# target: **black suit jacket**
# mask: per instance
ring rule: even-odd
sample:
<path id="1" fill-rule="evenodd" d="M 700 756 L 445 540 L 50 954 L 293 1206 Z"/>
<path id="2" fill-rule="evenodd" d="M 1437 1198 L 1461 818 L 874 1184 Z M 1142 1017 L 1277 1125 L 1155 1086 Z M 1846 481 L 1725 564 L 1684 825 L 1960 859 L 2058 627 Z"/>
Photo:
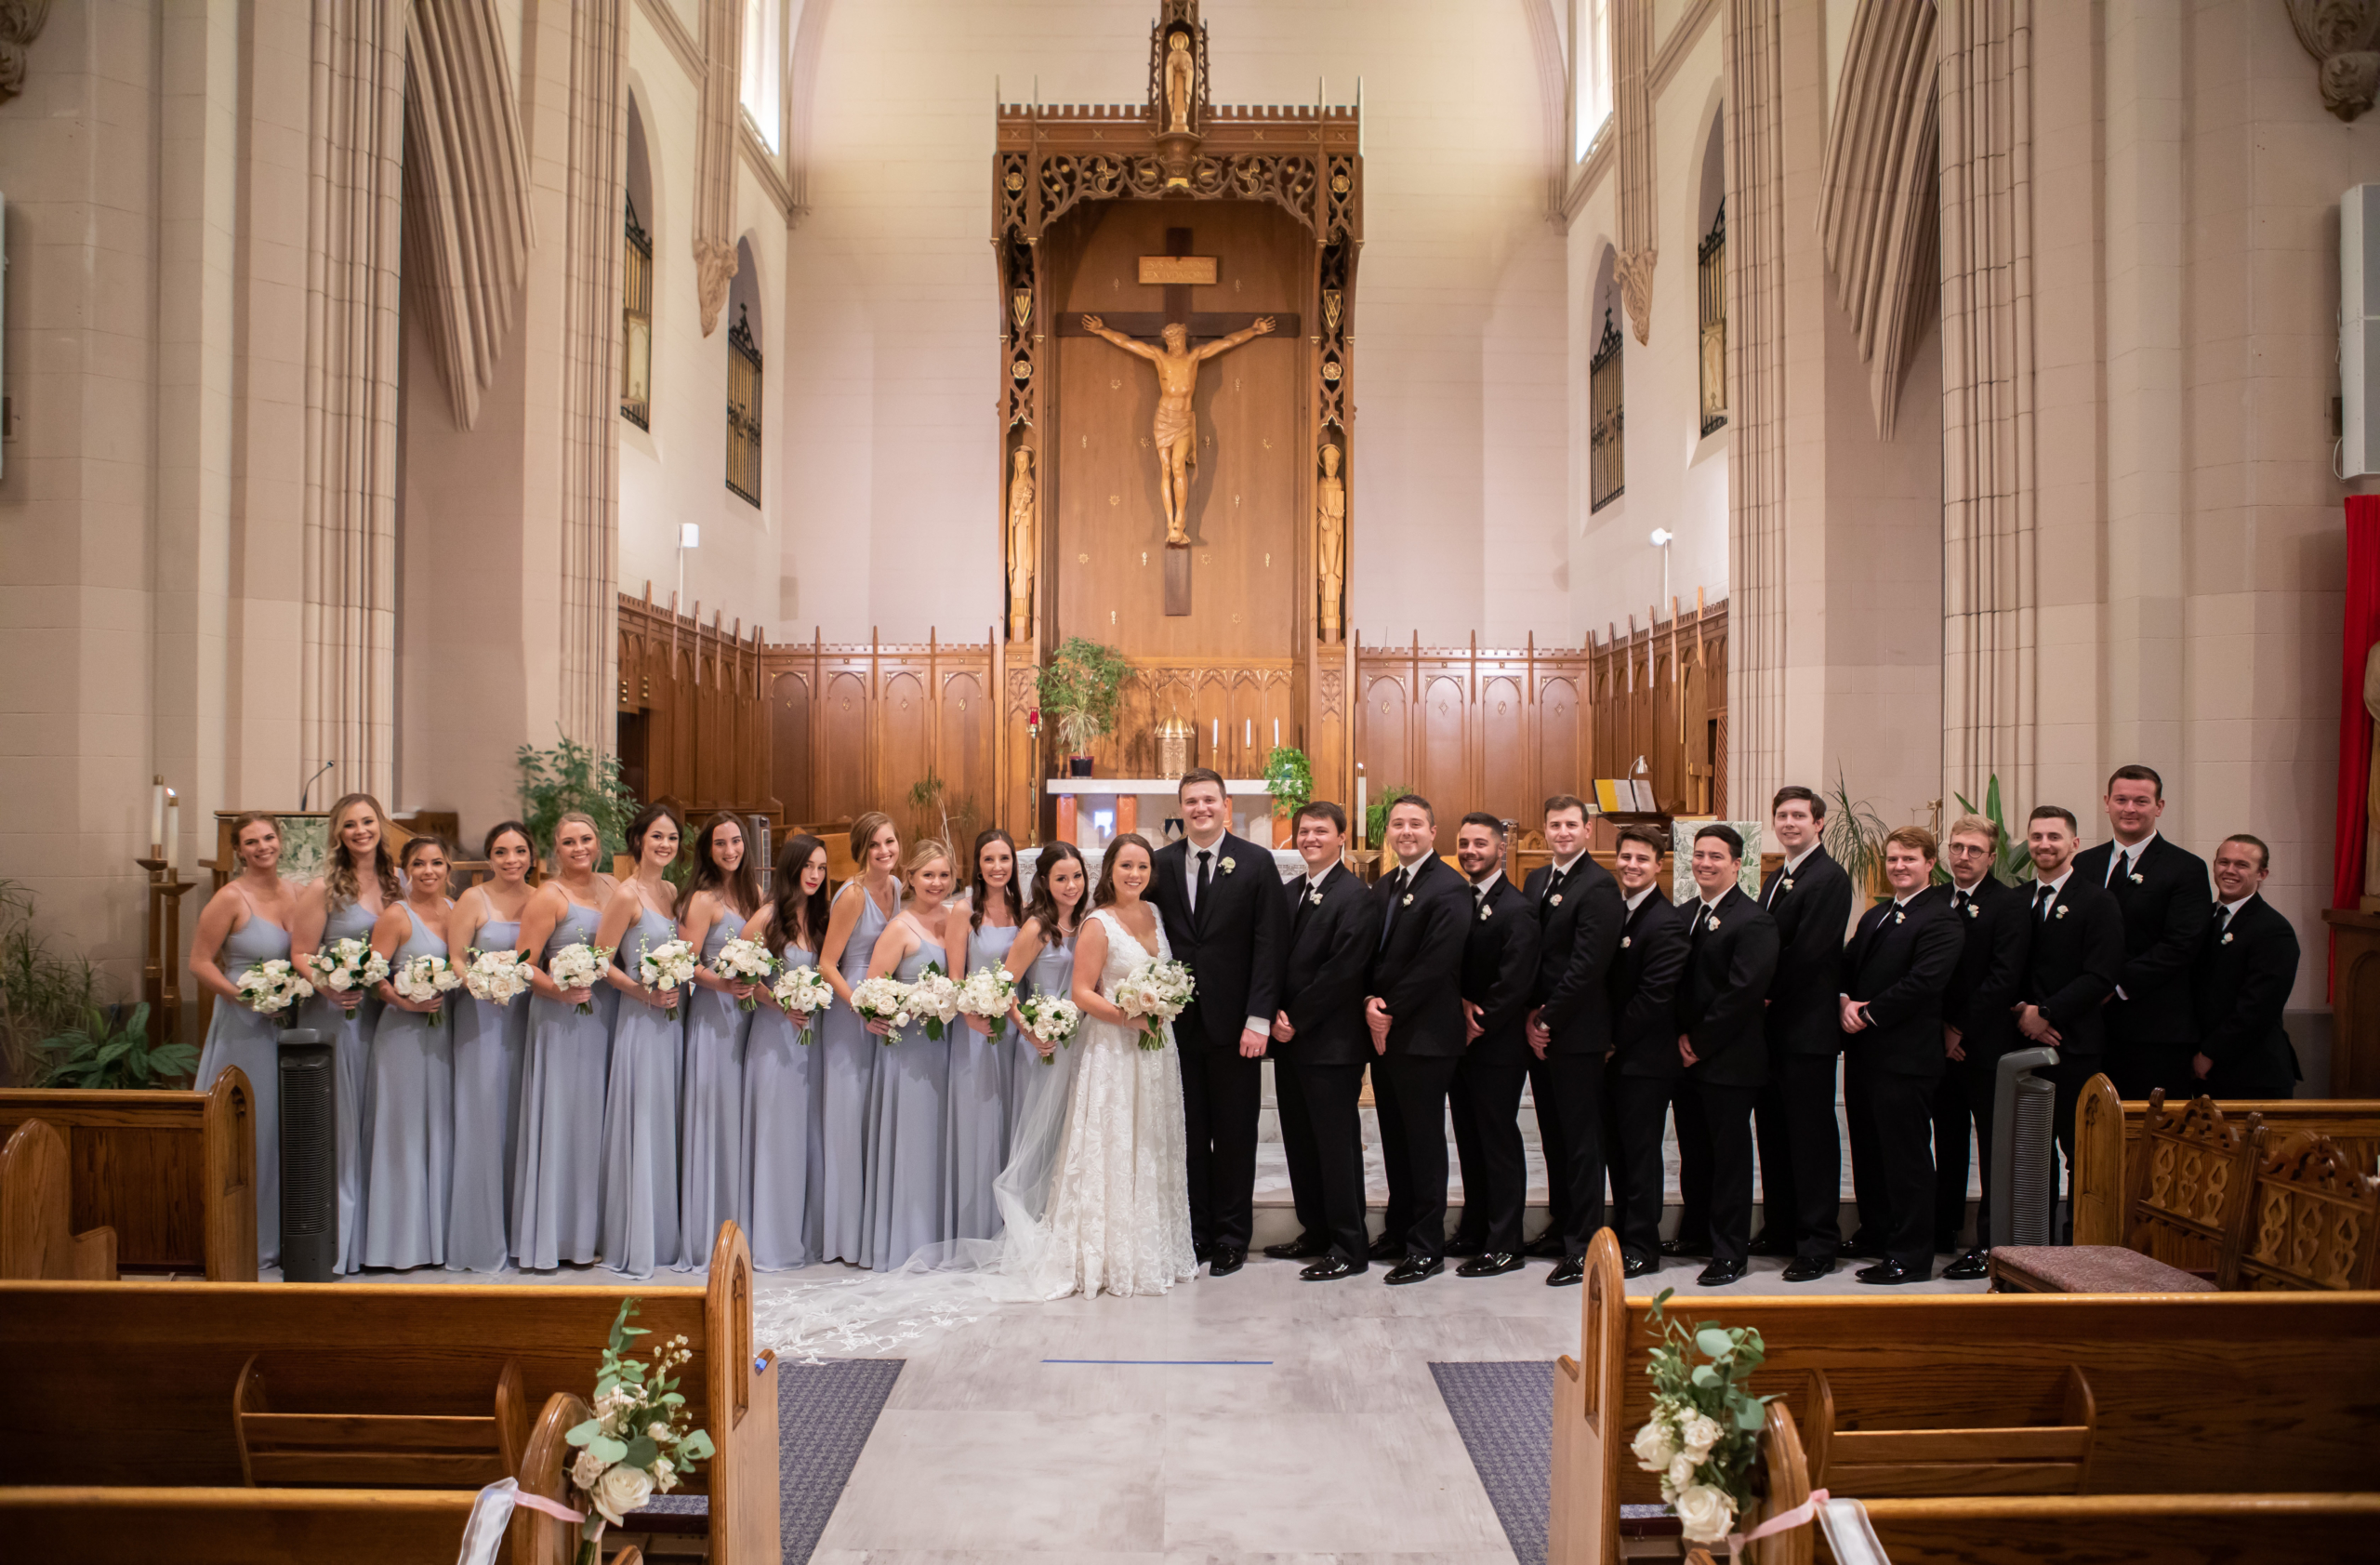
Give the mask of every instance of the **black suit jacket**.
<path id="1" fill-rule="evenodd" d="M 2197 1041 L 2197 1021 L 2191 996 L 2190 971 L 2214 912 L 2211 884 L 2205 861 L 2160 835 L 2147 843 L 2133 872 L 2139 880 L 2122 875 L 2105 887 L 2120 908 L 2124 927 L 2124 961 L 2117 982 L 2128 997 L 2112 1000 L 2105 1012 L 2108 1036 L 2114 1041 L 2168 1044 Z M 2099 887 L 2108 882 L 2113 842 L 2082 850 L 2075 858 L 2075 876 Z"/>
<path id="2" fill-rule="evenodd" d="M 1671 1080 L 1686 1069 L 1676 1045 L 1681 1030 L 1677 1016 L 1678 990 L 1691 948 L 1687 914 L 1667 900 L 1656 886 L 1627 918 L 1609 985 L 1614 1055 L 1621 1074 Z"/>
<path id="3" fill-rule="evenodd" d="M 1320 902 L 1309 901 L 1307 880 L 1300 875 L 1284 887 L 1288 932 L 1278 1008 L 1288 1015 L 1295 1035 L 1290 1041 L 1272 1042 L 1269 1053 L 1277 1060 L 1316 1065 L 1359 1065 L 1374 1055 L 1363 1013 L 1366 982 L 1378 935 L 1378 913 L 1360 877 L 1342 865 L 1332 866 L 1319 888 Z"/>
<path id="4" fill-rule="evenodd" d="M 1705 909 L 1698 899 L 1684 909 L 1688 921 L 1689 951 L 1680 984 L 1675 1015 L 1680 1029 L 1690 1041 L 1698 1060 L 1690 1074 L 1715 1086 L 1757 1087 L 1767 1083 L 1769 1063 L 1764 1024 L 1764 1002 L 1778 969 L 1779 943 L 1776 921 L 1738 888 L 1732 887 L 1713 908 Z"/>
<path id="5" fill-rule="evenodd" d="M 2021 999 L 2039 1007 L 2062 1038 L 2061 1053 L 2079 1058 L 2094 1058 L 2105 1053 L 2105 1001 L 2111 995 L 2123 963 L 2123 920 L 2113 897 L 2079 870 L 2069 876 L 2047 919 L 2033 918 L 2030 903 L 2038 888 L 2028 894 L 2026 916 L 2031 929 L 2027 975 Z"/>
<path id="6" fill-rule="evenodd" d="M 1545 894 L 1553 867 L 1542 866 L 1529 873 L 1524 894 L 1540 919 L 1539 966 L 1531 1000 L 1550 1035 L 1548 1054 L 1605 1054 L 1611 1048 L 1607 980 L 1625 915 L 1624 902 L 1614 877 L 1582 851 L 1554 903 Z"/>
<path id="7" fill-rule="evenodd" d="M 1218 842 L 1211 882 L 1194 919 L 1188 898 L 1186 867 L 1192 863 L 1187 839 L 1170 842 L 1156 854 L 1154 894 L 1174 957 L 1189 965 L 1196 976 L 1196 996 L 1175 1028 L 1177 1044 L 1186 1054 L 1210 1046 L 1236 1052 L 1247 1017 L 1261 1017 L 1267 1028 L 1276 1011 L 1286 912 L 1281 880 L 1271 850 L 1227 832 Z"/>
<path id="8" fill-rule="evenodd" d="M 1900 1075 L 1938 1078 L 1946 1058 L 1941 1023 L 1945 991 L 1962 955 L 1967 921 L 1953 910 L 1949 887 L 1927 887 L 1901 906 L 1882 901 L 1863 915 L 1844 954 L 1845 993 L 1863 1007 L 1870 1026 L 1845 1036 L 1849 1054 L 1871 1068 Z"/>
<path id="9" fill-rule="evenodd" d="M 1961 1029 L 1963 1053 L 1969 1061 L 1990 1062 L 2022 1042 L 2010 1010 L 2021 998 L 2030 941 L 2030 887 L 2010 887 L 1987 874 L 1976 888 L 1963 920 L 1966 931 L 1959 959 L 1944 994 L 1943 1021 Z"/>
<path id="10" fill-rule="evenodd" d="M 1396 871 L 1384 874 L 1371 889 L 1370 898 L 1380 916 L 1372 927 L 1386 930 L 1384 942 L 1376 933 L 1367 995 L 1381 998 L 1392 1019 L 1384 1053 L 1391 1056 L 1459 1058 L 1466 1047 L 1459 985 L 1471 901 L 1466 879 L 1432 853 L 1421 860 L 1410 890 L 1399 890 Z"/>
<path id="11" fill-rule="evenodd" d="M 1486 1065 L 1525 1069 L 1529 1058 L 1525 1028 L 1537 976 L 1540 927 L 1534 908 L 1523 891 L 1500 873 L 1483 906 L 1478 904 L 1475 886 L 1465 886 L 1464 895 L 1474 906 L 1469 915 L 1461 974 L 1461 998 L 1480 1007 L 1481 1035 L 1469 1043 L 1466 1057 Z"/>
<path id="12" fill-rule="evenodd" d="M 1788 876 L 1783 867 L 1764 880 L 1760 904 L 1775 922 L 1779 946 L 1775 977 L 1769 990 L 1765 1025 L 1769 1044 L 1778 1054 L 1825 1055 L 1838 1053 L 1844 1043 L 1839 1021 L 1844 941 L 1853 905 L 1853 889 L 1847 877 L 1820 844 Z"/>
<path id="13" fill-rule="evenodd" d="M 2295 1065 L 2281 1019 L 2302 960 L 2298 939 L 2289 921 L 2256 894 L 2241 906 L 2227 930 L 2218 932 L 2211 917 L 2195 966 L 2194 994 L 2199 1028 L 2199 1050 L 2221 1067 L 2241 1065 L 2264 1054 Z"/>

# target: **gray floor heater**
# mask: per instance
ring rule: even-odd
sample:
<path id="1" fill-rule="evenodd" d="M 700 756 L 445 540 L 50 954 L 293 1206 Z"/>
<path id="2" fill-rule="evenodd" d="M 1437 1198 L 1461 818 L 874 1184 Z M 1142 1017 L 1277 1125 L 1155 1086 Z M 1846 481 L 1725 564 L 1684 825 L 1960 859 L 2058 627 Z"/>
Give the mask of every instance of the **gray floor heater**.
<path id="1" fill-rule="evenodd" d="M 280 1036 L 278 1068 L 281 1198 L 281 1264 L 284 1281 L 325 1283 L 333 1280 L 337 1248 L 335 1047 L 319 1031 L 298 1028 Z"/>
<path id="2" fill-rule="evenodd" d="M 1990 1246 L 2050 1244 L 2057 1188 L 2054 1083 L 2035 1072 L 2056 1064 L 2060 1055 L 2055 1048 L 2036 1047 L 2011 1052 L 1999 1060 L 1995 1083 L 1990 1178 Z"/>

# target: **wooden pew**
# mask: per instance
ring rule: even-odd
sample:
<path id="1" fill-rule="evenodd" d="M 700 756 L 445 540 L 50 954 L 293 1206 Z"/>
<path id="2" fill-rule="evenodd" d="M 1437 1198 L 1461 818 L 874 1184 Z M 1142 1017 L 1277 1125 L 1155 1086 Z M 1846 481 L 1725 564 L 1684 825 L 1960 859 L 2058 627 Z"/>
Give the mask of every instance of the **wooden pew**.
<path id="1" fill-rule="evenodd" d="M 2090 1396 L 2087 1463 L 2079 1481 L 2082 1496 L 2128 1493 L 2354 1492 L 2373 1488 L 2370 1450 L 2380 1430 L 2380 1293 L 2205 1293 L 2177 1295 L 1805 1297 L 1705 1295 L 1672 1300 L 1684 1319 L 1760 1329 L 1768 1355 L 1751 1389 L 1779 1394 L 1803 1426 L 1818 1415 L 1818 1375 L 1832 1402 L 1831 1462 L 1851 1465 L 1842 1436 L 1854 1431 L 2023 1432 L 2039 1449 L 2076 1427 L 2071 1370 L 2082 1371 Z M 1582 1293 L 1581 1353 L 1558 1362 L 1554 1389 L 1554 1482 L 1549 1565 L 1617 1565 L 1620 1505 L 1659 1503 L 1657 1477 L 1638 1470 L 1628 1446 L 1650 1411 L 1648 1298 L 1625 1298 L 1619 1247 L 1606 1232 L 1591 1247 Z M 1862 1467 L 1938 1459 L 1943 1444 L 1912 1441 L 1902 1450 L 1860 1452 Z M 2077 1488 L 2070 1472 L 2035 1475 L 2036 1493 Z M 1976 1476 L 1972 1486 L 2005 1492 L 2022 1479 L 2004 1474 Z M 1824 1487 L 1833 1475 L 1822 1465 L 1811 1478 Z"/>
<path id="2" fill-rule="evenodd" d="M 2260 1124 L 2249 1135 L 2244 1160 L 2250 1174 L 2221 1254 L 2216 1281 L 2223 1290 L 2373 1290 L 2380 1287 L 2380 1180 L 2356 1170 L 2329 1137 L 2302 1130 L 2282 1139 Z"/>
<path id="3" fill-rule="evenodd" d="M 691 1415 L 720 1452 L 689 1488 L 710 1496 L 709 1557 L 714 1565 L 774 1565 L 780 1559 L 775 1357 L 753 1350 L 749 1251 L 734 1224 L 722 1224 L 706 1287 L 308 1284 L 0 1283 L 0 1357 L 19 1367 L 22 1404 L 44 1409 L 44 1439 L 24 1442 L 9 1476 L 28 1485 L 223 1487 L 243 1481 L 231 1404 L 242 1369 L 255 1354 L 283 1364 L 316 1355 L 371 1355 L 409 1400 L 477 1401 L 512 1359 L 528 1406 L 545 1406 L 556 1393 L 588 1394 L 620 1300 L 637 1296 L 648 1346 L 682 1333 L 695 1355 L 681 1373 Z"/>
<path id="4" fill-rule="evenodd" d="M 105 1227 L 114 1229 L 120 1268 L 203 1273 L 210 1282 L 254 1281 L 258 1275 L 253 1086 L 236 1068 L 223 1072 L 207 1092 L 0 1089 L 0 1136 L 35 1116 L 53 1125 L 66 1141 L 70 1175 L 70 1224 L 77 1231 Z"/>
<path id="5" fill-rule="evenodd" d="M 2126 1206 L 2138 1167 L 2137 1148 L 2149 1103 L 2120 1100 L 2111 1081 L 2103 1074 L 2093 1077 L 2082 1089 L 2077 1104 L 2072 1236 L 2076 1244 L 2125 1244 Z M 2229 1100 L 2219 1105 L 2226 1118 L 2243 1123 L 2254 1114 L 2280 1138 L 2303 1130 L 2329 1136 L 2360 1173 L 2373 1173 L 2380 1157 L 2380 1100 Z M 2159 1257 L 2186 1269 L 2214 1270 L 2217 1259 L 2212 1248 Z"/>
<path id="6" fill-rule="evenodd" d="M 47 1122 L 35 1118 L 20 1123 L 0 1152 L 0 1279 L 115 1281 L 117 1278 L 113 1230 L 101 1227 L 77 1235 L 71 1229 L 68 1162 L 65 1142 Z"/>

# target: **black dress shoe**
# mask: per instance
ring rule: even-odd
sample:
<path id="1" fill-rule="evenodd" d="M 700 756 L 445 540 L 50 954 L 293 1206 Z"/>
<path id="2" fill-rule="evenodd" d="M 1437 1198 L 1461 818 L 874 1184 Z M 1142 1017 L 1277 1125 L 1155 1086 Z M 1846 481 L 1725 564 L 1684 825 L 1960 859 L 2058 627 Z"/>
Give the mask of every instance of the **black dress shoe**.
<path id="1" fill-rule="evenodd" d="M 1629 1255 L 1623 1262 L 1623 1277 L 1632 1280 L 1654 1274 L 1661 1269 L 1660 1262 L 1653 1257 L 1640 1254 Z"/>
<path id="2" fill-rule="evenodd" d="M 1527 1257 L 1561 1259 L 1565 1253 L 1564 1240 L 1558 1227 L 1551 1225 L 1537 1237 L 1525 1245 L 1522 1253 Z"/>
<path id="3" fill-rule="evenodd" d="M 1747 1274 L 1748 1267 L 1745 1261 L 1726 1261 L 1713 1259 L 1697 1277 L 1698 1285 L 1707 1287 L 1724 1286 L 1739 1280 Z"/>
<path id="4" fill-rule="evenodd" d="M 1555 1287 L 1578 1285 L 1582 1282 L 1584 1272 L 1584 1258 L 1576 1256 L 1566 1256 L 1557 1262 L 1547 1279 L 1547 1285 Z"/>
<path id="5" fill-rule="evenodd" d="M 1488 1252 L 1467 1260 L 1457 1269 L 1457 1275 L 1465 1278 L 1493 1277 L 1522 1269 L 1526 1261 L 1520 1254 L 1505 1252 Z"/>
<path id="6" fill-rule="evenodd" d="M 1487 1253 L 1487 1248 L 1484 1239 L 1458 1231 L 1457 1235 L 1448 1240 L 1443 1253 L 1449 1258 L 1466 1258 L 1474 1257 Z"/>
<path id="7" fill-rule="evenodd" d="M 1662 1255 L 1673 1257 L 1708 1257 L 1710 1249 L 1708 1239 L 1693 1239 L 1682 1237 L 1660 1241 L 1658 1248 Z"/>
<path id="8" fill-rule="evenodd" d="M 1985 1279 L 1990 1273 L 1989 1260 L 1990 1252 L 1986 1248 L 1978 1247 L 1967 1250 L 1940 1273 L 1945 1280 L 1970 1280 Z"/>
<path id="9" fill-rule="evenodd" d="M 1278 1260 L 1311 1260 L 1329 1253 L 1329 1244 L 1319 1242 L 1305 1235 L 1302 1235 L 1294 1240 L 1264 1246 L 1263 1253 L 1268 1257 Z"/>
<path id="10" fill-rule="evenodd" d="M 1388 1285 L 1399 1285 L 1416 1282 L 1436 1275 L 1444 1269 L 1444 1261 L 1408 1255 L 1390 1271 L 1384 1280 Z"/>
<path id="11" fill-rule="evenodd" d="M 1302 1280 L 1333 1280 L 1358 1274 L 1368 1269 L 1368 1263 L 1350 1262 L 1335 1255 L 1326 1255 L 1302 1268 L 1300 1275 Z"/>
<path id="12" fill-rule="evenodd" d="M 1834 1258 L 1827 1257 L 1797 1256 L 1782 1270 L 1782 1281 L 1795 1283 L 1817 1280 L 1834 1272 L 1837 1264 Z"/>
<path id="13" fill-rule="evenodd" d="M 1747 1247 L 1748 1255 L 1759 1257 L 1787 1257 L 1796 1253 L 1795 1244 L 1791 1237 L 1780 1237 L 1765 1228 L 1751 1240 Z"/>
<path id="14" fill-rule="evenodd" d="M 1880 1245 L 1861 1235 L 1856 1234 L 1848 1240 L 1837 1246 L 1838 1258 L 1880 1261 L 1887 1257 Z"/>
<path id="15" fill-rule="evenodd" d="M 1389 1234 L 1384 1234 L 1371 1242 L 1368 1253 L 1369 1259 L 1386 1262 L 1403 1261 L 1408 1252 L 1404 1241 Z"/>
<path id="16" fill-rule="evenodd" d="M 1245 1252 L 1236 1247 L 1218 1244 L 1212 1252 L 1209 1263 L 1210 1278 L 1218 1278 L 1230 1275 L 1242 1268 L 1245 1259 Z"/>
<path id="17" fill-rule="evenodd" d="M 1196 1261 L 1201 1264 L 1208 1262 L 1212 1258 L 1216 1248 L 1210 1241 L 1194 1241 L 1194 1256 Z"/>
<path id="18" fill-rule="evenodd" d="M 1855 1275 L 1858 1282 L 1875 1285 L 1895 1285 L 1923 1282 L 1931 1280 L 1930 1267 L 1908 1267 L 1897 1261 L 1888 1259 L 1858 1270 Z"/>

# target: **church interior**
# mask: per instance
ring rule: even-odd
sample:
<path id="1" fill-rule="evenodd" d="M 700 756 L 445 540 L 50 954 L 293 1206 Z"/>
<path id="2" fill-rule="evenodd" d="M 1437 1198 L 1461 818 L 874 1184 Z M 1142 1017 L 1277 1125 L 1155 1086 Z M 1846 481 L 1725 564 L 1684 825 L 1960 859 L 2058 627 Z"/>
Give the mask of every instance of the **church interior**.
<path id="1" fill-rule="evenodd" d="M 0 1533 L 17 1558 L 875 1565 L 1192 1560 L 1413 1565 L 2371 1558 L 2380 1405 L 2380 4 L 2375 0 L 26 0 L 0 20 L 0 1329 L 45 1430 L 0 1483 Z"/>

